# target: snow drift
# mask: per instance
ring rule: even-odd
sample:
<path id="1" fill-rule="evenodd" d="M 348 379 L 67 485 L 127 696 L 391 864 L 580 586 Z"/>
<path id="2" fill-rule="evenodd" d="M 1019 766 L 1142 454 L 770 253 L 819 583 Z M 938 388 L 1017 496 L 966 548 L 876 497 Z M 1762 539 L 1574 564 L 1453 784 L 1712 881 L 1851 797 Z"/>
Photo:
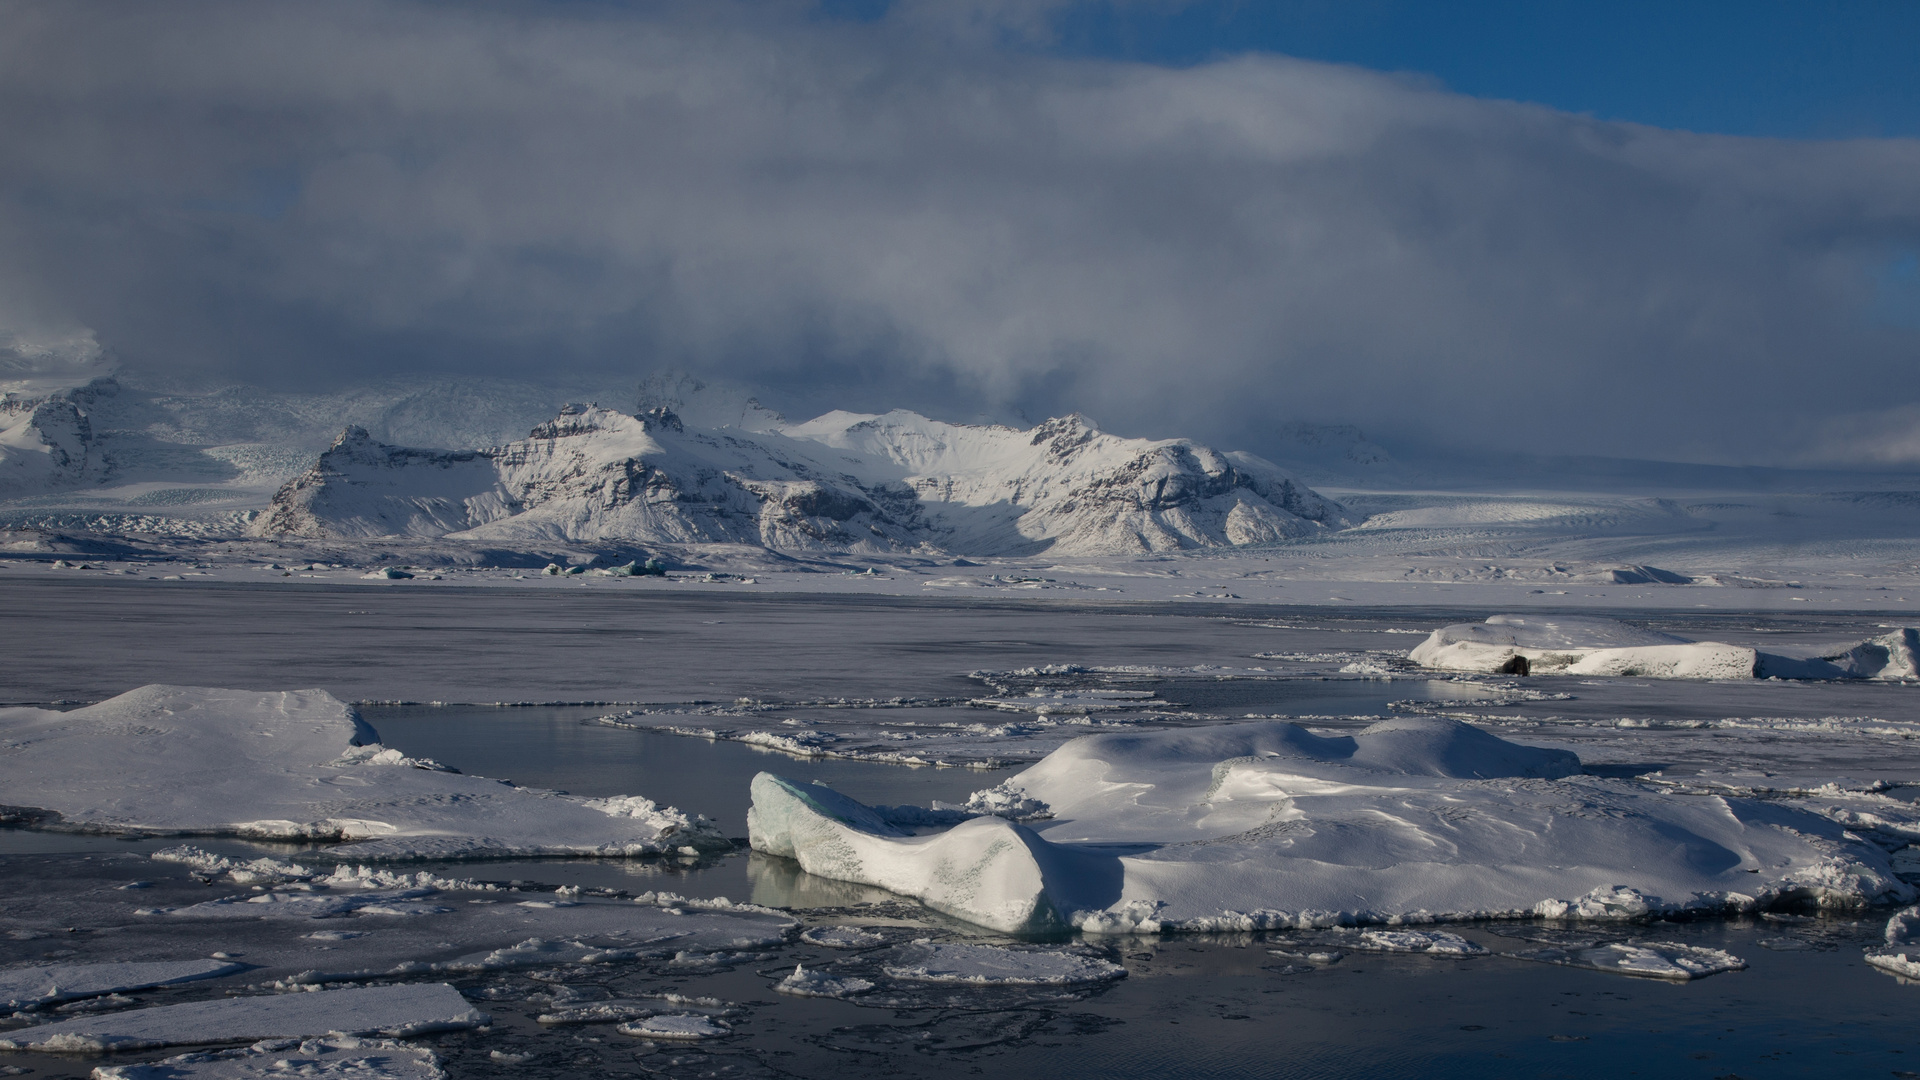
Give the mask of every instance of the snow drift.
<path id="1" fill-rule="evenodd" d="M 1597 617 L 1495 615 L 1480 623 L 1456 624 L 1440 628 L 1409 653 L 1411 661 L 1436 669 L 1493 673 L 1550 674 L 1716 679 L 1775 678 L 1804 679 L 1862 678 L 1884 680 L 1920 680 L 1920 632 L 1908 627 L 1825 655 L 1810 657 L 1786 656 L 1719 642 L 1698 642 Z"/>
<path id="2" fill-rule="evenodd" d="M 308 471 L 286 484 L 252 528 L 256 535 L 305 538 L 440 537 L 498 542 L 613 541 L 641 543 L 736 543 L 799 551 L 894 551 L 936 549 L 957 554 L 994 555 L 1050 550 L 1069 554 L 1115 554 L 1266 543 L 1346 525 L 1342 510 L 1278 467 L 1250 455 L 1221 453 L 1187 440 L 1129 440 L 1101 433 L 1082 417 L 1055 418 L 1031 430 L 947 424 L 902 411 L 879 416 L 834 412 L 808 423 L 762 431 L 692 428 L 665 407 L 636 416 L 593 406 L 571 406 L 523 440 L 486 450 L 440 451 L 383 446 L 359 428 L 348 428 Z"/>
<path id="3" fill-rule="evenodd" d="M 635 856 L 690 849 L 724 849 L 729 843 L 704 821 L 638 797 L 578 798 L 455 773 L 378 745 L 378 735 L 348 706 L 322 691 L 263 692 L 151 685 L 70 713 L 19 707 L 0 710 L 0 817 L 66 829 L 126 833 L 239 835 L 270 838 L 346 841 L 332 852 L 348 858 L 450 858 L 540 854 Z"/>
<path id="4" fill-rule="evenodd" d="M 1072 741 L 996 790 L 1050 808 L 1052 818 L 1027 824 L 984 816 L 932 835 L 908 836 L 846 796 L 762 773 L 753 783 L 749 835 L 756 850 L 796 859 L 809 873 L 890 889 L 957 917 L 1006 932 L 1139 932 L 1300 927 L 1491 917 L 1611 917 L 1680 910 L 1745 911 L 1790 902 L 1848 905 L 1906 899 L 1914 891 L 1893 875 L 1884 852 L 1860 841 L 1835 822 L 1769 801 L 1669 794 L 1640 783 L 1582 775 L 1572 753 L 1514 744 L 1452 719 L 1385 720 L 1351 736 L 1322 736 L 1290 723 L 1264 722 L 1175 731 L 1095 735 Z"/>

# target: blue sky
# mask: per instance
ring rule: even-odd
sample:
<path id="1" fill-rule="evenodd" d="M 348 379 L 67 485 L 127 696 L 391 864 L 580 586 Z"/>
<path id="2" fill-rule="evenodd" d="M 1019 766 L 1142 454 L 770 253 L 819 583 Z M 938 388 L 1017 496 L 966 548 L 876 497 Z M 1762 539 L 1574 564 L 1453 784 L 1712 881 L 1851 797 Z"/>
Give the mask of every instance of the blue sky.
<path id="1" fill-rule="evenodd" d="M 1127 0 L 1064 5 L 1052 18 L 1057 35 L 1049 47 L 1069 53 L 1185 65 L 1254 50 L 1434 77 L 1453 90 L 1480 97 L 1529 101 L 1609 119 L 1703 132 L 1799 138 L 1920 136 L 1920 3 L 1913 0 L 1668 0 L 1582 0 L 1476 0 L 1442 3 L 1425 0 Z M 859 18 L 885 12 L 888 0 L 828 0 L 827 8 Z"/>

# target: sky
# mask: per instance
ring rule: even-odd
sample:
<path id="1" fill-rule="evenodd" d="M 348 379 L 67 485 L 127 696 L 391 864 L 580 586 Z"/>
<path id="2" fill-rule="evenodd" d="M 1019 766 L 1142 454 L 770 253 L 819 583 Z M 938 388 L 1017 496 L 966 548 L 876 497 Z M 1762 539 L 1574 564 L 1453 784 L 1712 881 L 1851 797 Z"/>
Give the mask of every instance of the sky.
<path id="1" fill-rule="evenodd" d="M 1387 446 L 1646 457 L 1731 464 L 1920 465 L 1920 5 L 1909 3 L 1474 3 L 993 0 L 705 0 L 690 2 L 341 0 L 327 4 L 0 2 L 0 336 L 21 348 L 88 335 L 128 370 L 324 388 L 405 372 L 612 380 L 669 368 L 755 386 L 793 416 L 835 407 L 1028 420 L 1078 410 L 1122 435 L 1186 436 L 1267 453 L 1286 422 L 1353 423 Z"/>

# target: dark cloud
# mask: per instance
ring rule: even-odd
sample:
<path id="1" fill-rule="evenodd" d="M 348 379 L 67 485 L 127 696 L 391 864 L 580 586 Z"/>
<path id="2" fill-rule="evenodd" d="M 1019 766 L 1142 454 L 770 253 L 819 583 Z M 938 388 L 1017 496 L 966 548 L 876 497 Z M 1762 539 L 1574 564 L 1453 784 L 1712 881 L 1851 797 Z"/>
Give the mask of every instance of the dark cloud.
<path id="1" fill-rule="evenodd" d="M 478 5 L 389 2 L 99 4 L 61 0 L 0 6 L 0 285 L 45 323 L 86 327 L 126 362 L 274 380 L 340 381 L 401 369 L 573 374 L 675 367 L 767 386 L 804 406 L 899 404 L 953 417 L 1081 410 L 1128 434 L 1192 434 L 1255 449 L 1285 420 L 1357 421 L 1378 437 L 1727 461 L 1781 461 L 1809 452 L 1889 461 L 1834 434 L 1862 412 L 1911 446 L 1917 328 L 1877 314 L 1888 268 L 1920 247 L 1920 141 L 1797 142 L 1713 137 L 1624 125 L 1461 95 L 1363 70 L 1258 56 L 1177 69 L 1047 56 L 1042 4 L 913 5 L 878 21 L 839 21 L 802 4 Z"/>

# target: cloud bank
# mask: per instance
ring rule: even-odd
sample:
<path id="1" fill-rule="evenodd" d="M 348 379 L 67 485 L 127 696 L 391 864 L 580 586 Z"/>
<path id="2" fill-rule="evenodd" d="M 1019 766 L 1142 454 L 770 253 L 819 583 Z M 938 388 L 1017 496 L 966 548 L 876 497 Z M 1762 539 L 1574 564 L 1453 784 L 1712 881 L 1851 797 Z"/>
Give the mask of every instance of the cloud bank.
<path id="1" fill-rule="evenodd" d="M 1920 141 L 1786 142 L 1670 132 L 1461 96 L 1411 79 L 1272 56 L 1239 56 L 1179 69 L 1047 55 L 1023 5 L 1000 5 L 1019 34 L 981 34 L 997 7 L 942 21 L 921 5 L 880 21 L 841 22 L 803 4 L 471 5 L 355 0 L 319 5 L 189 2 L 134 6 L 61 0 L 0 5 L 0 293 L 43 324 L 88 329 L 127 364 L 261 380 L 335 383 L 406 369 L 538 376 L 677 368 L 770 387 L 799 405 L 908 406 L 951 417 L 1083 410 L 1123 434 L 1190 434 L 1256 450 L 1286 420 L 1357 422 L 1378 438 L 1728 462 L 1920 457 L 1916 324 L 1884 315 L 1886 271 L 1920 247 Z"/>

